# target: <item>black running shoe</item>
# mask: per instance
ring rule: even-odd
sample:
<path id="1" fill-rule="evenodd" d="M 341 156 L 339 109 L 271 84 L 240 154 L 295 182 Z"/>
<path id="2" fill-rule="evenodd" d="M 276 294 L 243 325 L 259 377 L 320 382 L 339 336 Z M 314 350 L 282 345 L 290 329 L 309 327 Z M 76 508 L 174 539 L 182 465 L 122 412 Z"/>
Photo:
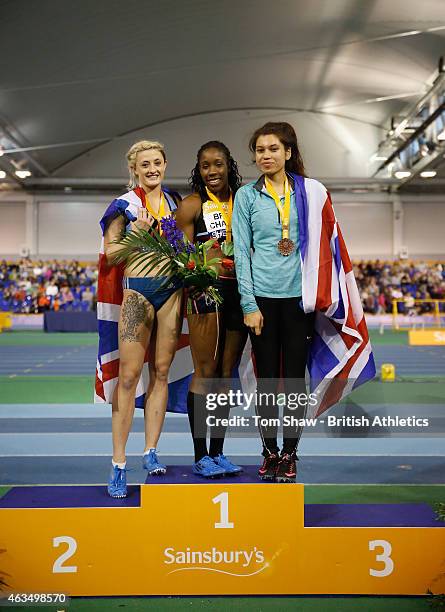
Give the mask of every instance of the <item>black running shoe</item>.
<path id="1" fill-rule="evenodd" d="M 270 453 L 264 457 L 263 464 L 259 469 L 258 473 L 262 480 L 274 481 L 278 464 L 280 459 L 278 453 Z"/>
<path id="2" fill-rule="evenodd" d="M 296 460 L 298 460 L 295 453 L 290 454 L 286 453 L 282 453 L 277 467 L 276 472 L 275 478 L 276 482 L 289 483 L 295 483 L 297 470 L 296 469 Z"/>

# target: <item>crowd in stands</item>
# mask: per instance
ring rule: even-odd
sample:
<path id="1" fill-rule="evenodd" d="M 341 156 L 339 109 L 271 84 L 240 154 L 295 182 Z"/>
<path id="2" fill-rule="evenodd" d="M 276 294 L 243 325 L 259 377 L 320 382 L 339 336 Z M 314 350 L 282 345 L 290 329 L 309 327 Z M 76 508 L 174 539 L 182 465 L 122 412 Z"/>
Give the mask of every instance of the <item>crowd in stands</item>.
<path id="1" fill-rule="evenodd" d="M 27 257 L 16 262 L 1 261 L 0 266 L 0 310 L 18 313 L 41 313 L 47 310 L 64 310 L 83 311 L 94 310 L 96 305 L 97 275 L 97 268 L 95 264 L 76 261 L 33 261 Z M 434 306 L 428 303 L 416 304 L 415 299 L 445 299 L 445 263 L 406 262 L 400 261 L 388 262 L 376 260 L 355 262 L 354 271 L 365 312 L 373 314 L 393 313 L 393 299 L 403 300 L 398 307 L 399 312 L 419 314 L 433 311 Z"/>
<path id="2" fill-rule="evenodd" d="M 96 305 L 97 269 L 96 264 L 86 264 L 75 260 L 71 261 L 58 260 L 44 261 L 33 261 L 27 257 L 16 262 L 8 262 L 4 260 L 0 262 L 0 310 L 18 313 L 42 313 L 46 310 L 64 310 L 83 311 L 94 310 Z"/>
<path id="3" fill-rule="evenodd" d="M 445 264 L 441 263 L 411 262 L 395 261 L 391 262 L 375 260 L 356 262 L 353 267 L 365 312 L 373 314 L 393 313 L 393 299 L 401 300 L 397 307 L 399 313 L 414 314 L 422 314 L 434 311 L 434 303 L 416 303 L 416 300 L 439 299 L 445 299 Z M 443 311 L 443 304 L 440 310 Z"/>

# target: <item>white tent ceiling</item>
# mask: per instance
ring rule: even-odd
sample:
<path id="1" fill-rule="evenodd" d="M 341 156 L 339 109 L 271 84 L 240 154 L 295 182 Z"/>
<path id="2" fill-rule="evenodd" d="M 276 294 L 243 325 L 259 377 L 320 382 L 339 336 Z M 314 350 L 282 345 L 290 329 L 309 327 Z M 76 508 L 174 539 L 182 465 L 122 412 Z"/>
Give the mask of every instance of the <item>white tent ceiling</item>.
<path id="1" fill-rule="evenodd" d="M 124 154 L 130 143 L 142 136 L 165 141 L 169 160 L 169 174 L 179 184 L 187 178 L 198 146 L 214 137 L 225 141 L 239 161 L 244 177 L 254 176 L 246 146 L 251 131 L 266 120 L 287 120 L 295 125 L 310 174 L 321 177 L 344 178 L 370 176 L 374 168 L 368 162 L 389 123 L 424 92 L 445 49 L 445 8 L 443 0 L 223 0 L 216 2 L 205 0 L 42 0 L 0 1 L 0 47 L 2 60 L 0 94 L 0 136 L 8 136 L 16 147 L 30 147 L 27 162 L 35 178 L 81 178 L 125 179 Z M 23 159 L 23 152 L 0 157 L 0 166 L 9 171 L 8 161 Z"/>

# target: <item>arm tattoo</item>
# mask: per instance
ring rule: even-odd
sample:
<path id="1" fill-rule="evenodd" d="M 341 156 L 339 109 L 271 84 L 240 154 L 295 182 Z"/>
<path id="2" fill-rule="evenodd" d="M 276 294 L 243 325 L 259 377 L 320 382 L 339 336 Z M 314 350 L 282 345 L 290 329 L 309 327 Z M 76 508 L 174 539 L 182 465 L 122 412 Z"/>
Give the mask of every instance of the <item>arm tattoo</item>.
<path id="1" fill-rule="evenodd" d="M 148 319 L 146 306 L 142 300 L 137 295 L 131 294 L 125 301 L 122 307 L 122 326 L 120 330 L 120 341 L 136 342 L 140 341 L 140 334 L 138 331 L 139 326 L 144 323 L 147 328 L 148 326 Z"/>

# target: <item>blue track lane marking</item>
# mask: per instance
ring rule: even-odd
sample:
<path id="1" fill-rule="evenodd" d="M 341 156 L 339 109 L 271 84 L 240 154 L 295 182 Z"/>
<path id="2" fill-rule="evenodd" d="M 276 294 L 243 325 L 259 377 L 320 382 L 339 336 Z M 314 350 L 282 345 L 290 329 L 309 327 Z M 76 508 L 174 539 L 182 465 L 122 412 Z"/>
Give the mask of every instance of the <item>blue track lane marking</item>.
<path id="1" fill-rule="evenodd" d="M 396 457 L 400 456 L 445 458 L 445 448 L 442 438 L 394 438 L 349 438 L 303 437 L 299 447 L 299 456 L 372 457 Z M 17 456 L 52 456 L 109 454 L 111 447 L 111 433 L 84 432 L 21 433 L 12 433 L 0 434 L 0 457 Z M 191 453 L 191 438 L 186 432 L 179 433 L 164 433 L 161 437 L 158 447 L 161 453 L 180 455 Z M 257 436 L 250 438 L 227 438 L 225 445 L 226 453 L 234 456 L 248 454 L 254 454 L 258 452 L 259 441 Z M 132 432 L 127 445 L 129 453 L 143 452 L 144 444 L 144 432 Z"/>

